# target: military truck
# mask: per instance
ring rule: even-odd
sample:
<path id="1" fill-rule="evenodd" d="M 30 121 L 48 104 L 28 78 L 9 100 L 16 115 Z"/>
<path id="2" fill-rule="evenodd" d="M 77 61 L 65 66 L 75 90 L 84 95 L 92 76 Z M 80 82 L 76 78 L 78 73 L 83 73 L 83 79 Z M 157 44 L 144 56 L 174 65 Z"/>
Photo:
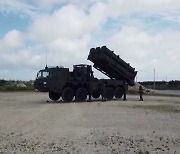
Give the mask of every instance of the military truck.
<path id="1" fill-rule="evenodd" d="M 69 102 L 73 100 L 78 101 L 85 101 L 89 95 L 89 101 L 91 101 L 91 97 L 95 98 L 99 98 L 101 96 L 110 100 L 114 98 L 121 98 L 124 94 L 124 99 L 126 99 L 127 85 L 134 86 L 134 79 L 137 73 L 134 68 L 133 68 L 119 57 L 120 56 L 115 55 L 113 51 L 110 50 L 105 46 L 102 47 L 92 48 L 89 53 L 88 59 L 95 64 L 92 66 L 110 78 L 108 79 L 99 79 L 94 77 L 91 65 L 81 64 L 73 66 L 73 71 L 70 71 L 69 68 L 59 67 L 58 66 L 54 67 L 45 67 L 45 69 L 38 71 L 36 79 L 34 83 L 34 87 L 38 90 L 42 92 L 49 92 L 49 98 L 54 101 L 60 99 L 60 96 L 64 102 Z"/>

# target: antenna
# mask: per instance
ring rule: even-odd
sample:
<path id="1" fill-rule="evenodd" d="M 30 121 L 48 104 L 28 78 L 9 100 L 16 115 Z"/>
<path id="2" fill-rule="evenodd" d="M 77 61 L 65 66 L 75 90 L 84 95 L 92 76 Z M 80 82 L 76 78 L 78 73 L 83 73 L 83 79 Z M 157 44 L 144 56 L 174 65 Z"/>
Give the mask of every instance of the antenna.
<path id="1" fill-rule="evenodd" d="M 46 48 L 46 64 L 45 69 L 49 68 L 47 66 L 47 45 Z"/>

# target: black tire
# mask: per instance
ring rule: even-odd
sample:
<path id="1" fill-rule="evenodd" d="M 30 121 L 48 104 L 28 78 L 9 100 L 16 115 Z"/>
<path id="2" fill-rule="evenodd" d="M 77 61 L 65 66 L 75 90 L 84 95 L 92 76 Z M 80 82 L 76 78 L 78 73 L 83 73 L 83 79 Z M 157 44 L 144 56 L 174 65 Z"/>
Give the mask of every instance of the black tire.
<path id="1" fill-rule="evenodd" d="M 71 88 L 68 87 L 64 89 L 62 93 L 62 98 L 65 102 L 69 102 L 73 100 L 74 96 L 74 90 Z"/>
<path id="2" fill-rule="evenodd" d="M 109 100 L 113 99 L 114 95 L 114 89 L 110 87 L 108 87 L 107 89 L 106 87 L 105 93 L 105 97 Z"/>
<path id="3" fill-rule="evenodd" d="M 99 98 L 100 96 L 100 92 L 96 91 L 93 91 L 92 93 L 92 97 L 95 98 Z"/>
<path id="4" fill-rule="evenodd" d="M 121 87 L 117 87 L 115 90 L 115 97 L 117 98 L 121 98 L 123 95 L 123 89 Z"/>
<path id="5" fill-rule="evenodd" d="M 87 90 L 84 88 L 78 88 L 76 92 L 76 100 L 79 101 L 85 101 L 87 97 Z"/>
<path id="6" fill-rule="evenodd" d="M 49 98 L 54 101 L 57 101 L 60 97 L 61 96 L 60 93 L 50 92 L 49 93 Z"/>

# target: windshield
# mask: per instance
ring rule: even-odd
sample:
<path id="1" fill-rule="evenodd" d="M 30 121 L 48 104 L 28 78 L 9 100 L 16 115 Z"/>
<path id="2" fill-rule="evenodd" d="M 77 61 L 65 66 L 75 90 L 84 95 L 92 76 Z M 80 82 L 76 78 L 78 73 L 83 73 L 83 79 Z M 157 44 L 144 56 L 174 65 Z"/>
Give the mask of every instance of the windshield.
<path id="1" fill-rule="evenodd" d="M 47 78 L 49 76 L 49 72 L 45 71 L 39 71 L 37 75 L 37 79 L 43 78 Z"/>

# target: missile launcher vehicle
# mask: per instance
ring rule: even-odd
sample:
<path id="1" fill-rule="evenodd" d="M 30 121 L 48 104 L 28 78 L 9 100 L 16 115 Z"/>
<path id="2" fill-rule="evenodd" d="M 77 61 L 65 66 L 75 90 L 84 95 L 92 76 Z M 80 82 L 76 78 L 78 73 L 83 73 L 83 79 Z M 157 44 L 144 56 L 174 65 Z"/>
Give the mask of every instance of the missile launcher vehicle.
<path id="1" fill-rule="evenodd" d="M 95 68 L 110 78 L 108 79 L 99 79 L 94 77 L 91 65 L 81 64 L 73 66 L 73 71 L 70 71 L 69 68 L 59 67 L 45 67 L 45 69 L 38 71 L 36 79 L 34 82 L 34 87 L 38 90 L 42 92 L 48 92 L 50 100 L 57 100 L 61 98 L 65 102 L 69 102 L 73 100 L 78 101 L 85 101 L 89 95 L 89 101 L 91 101 L 91 97 L 96 98 L 102 97 L 110 100 L 114 98 L 121 98 L 124 94 L 124 99 L 126 99 L 127 85 L 132 86 L 134 85 L 134 79 L 137 73 L 134 68 L 132 68 L 129 64 L 124 61 L 112 51 L 105 46 L 102 47 L 92 48 L 89 53 L 88 60 L 94 63 L 93 67 Z"/>

